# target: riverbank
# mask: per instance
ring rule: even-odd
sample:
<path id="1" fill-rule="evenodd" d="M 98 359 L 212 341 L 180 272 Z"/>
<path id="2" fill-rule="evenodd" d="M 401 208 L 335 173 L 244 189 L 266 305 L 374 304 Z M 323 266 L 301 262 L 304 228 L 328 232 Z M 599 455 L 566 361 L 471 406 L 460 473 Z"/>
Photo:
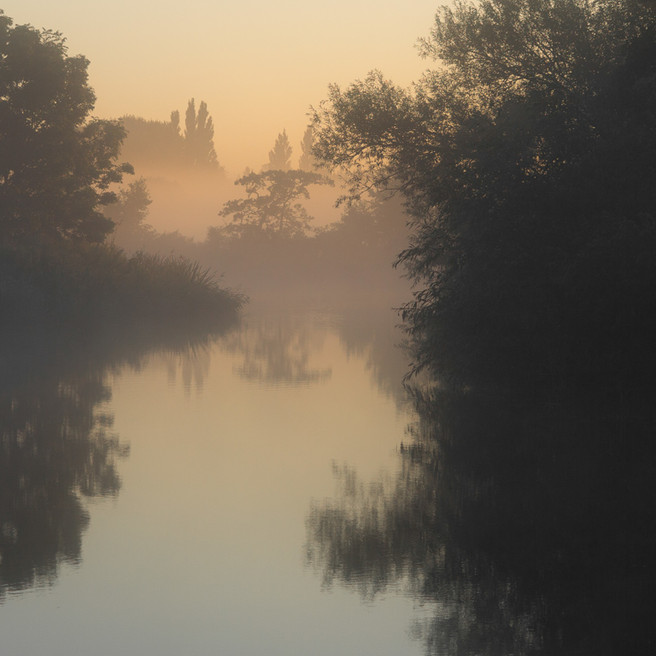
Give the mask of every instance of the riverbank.
<path id="1" fill-rule="evenodd" d="M 106 245 L 66 244 L 55 249 L 3 249 L 0 253 L 0 320 L 2 327 L 40 323 L 82 323 L 91 329 L 112 326 L 123 326 L 162 329 L 165 325 L 177 329 L 188 327 L 211 331 L 235 321 L 246 297 L 222 287 L 214 274 L 194 261 L 181 257 L 169 257 L 139 253 L 129 257 L 120 249 Z"/>

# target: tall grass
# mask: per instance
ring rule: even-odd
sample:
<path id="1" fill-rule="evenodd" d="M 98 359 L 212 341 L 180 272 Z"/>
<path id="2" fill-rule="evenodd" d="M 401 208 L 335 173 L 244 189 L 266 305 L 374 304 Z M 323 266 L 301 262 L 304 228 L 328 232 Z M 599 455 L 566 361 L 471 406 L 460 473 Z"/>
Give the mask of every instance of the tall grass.
<path id="1" fill-rule="evenodd" d="M 52 250 L 26 251 L 8 250 L 0 251 L 0 310 L 3 323 L 47 319 L 78 321 L 82 319 L 104 324 L 155 325 L 159 326 L 211 328 L 233 320 L 245 300 L 243 296 L 222 288 L 213 272 L 186 258 L 138 253 L 130 258 L 117 247 L 101 245 L 65 245 Z"/>

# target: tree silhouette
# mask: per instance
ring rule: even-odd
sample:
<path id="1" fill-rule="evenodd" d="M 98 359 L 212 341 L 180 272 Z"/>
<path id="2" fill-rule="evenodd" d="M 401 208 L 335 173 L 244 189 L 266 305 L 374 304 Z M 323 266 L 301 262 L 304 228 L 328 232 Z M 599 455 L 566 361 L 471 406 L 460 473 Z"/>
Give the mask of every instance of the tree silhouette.
<path id="1" fill-rule="evenodd" d="M 144 178 L 139 178 L 120 191 L 117 196 L 117 202 L 109 206 L 106 211 L 116 226 L 113 236 L 114 243 L 124 248 L 133 248 L 142 246 L 145 240 L 154 238 L 155 230 L 146 221 L 149 206 L 152 202 Z"/>
<path id="2" fill-rule="evenodd" d="M 112 223 L 100 211 L 101 207 L 113 201 L 115 197 L 108 189 L 111 184 L 120 181 L 123 172 L 133 171 L 129 165 L 117 166 L 116 160 L 125 131 L 117 121 L 88 119 L 96 98 L 87 81 L 88 62 L 83 56 L 68 57 L 64 39 L 60 34 L 26 25 L 13 26 L 12 20 L 0 11 L 0 57 L 2 73 L 0 77 L 0 242 L 9 245 L 30 242 L 50 243 L 63 239 L 76 239 L 100 243 L 112 229 Z"/>
<path id="3" fill-rule="evenodd" d="M 654 98 L 656 94 L 656 12 L 631 0 L 548 0 L 483 0 L 444 7 L 438 12 L 430 37 L 421 43 L 422 55 L 439 63 L 408 92 L 375 73 L 343 90 L 333 85 L 329 99 L 315 114 L 316 153 L 349 175 L 353 196 L 373 187 L 401 191 L 413 218 L 411 244 L 400 256 L 417 285 L 415 300 L 403 309 L 416 351 L 416 368 L 427 367 L 436 375 L 467 378 L 469 371 L 491 376 L 511 365 L 523 368 L 526 376 L 550 379 L 566 368 L 572 373 L 650 370 L 645 360 L 656 326 L 652 289 L 656 283 L 656 265 L 648 253 L 656 250 L 656 198 Z"/>
<path id="4" fill-rule="evenodd" d="M 299 169 L 307 171 L 316 171 L 319 163 L 313 153 L 314 139 L 314 130 L 311 124 L 309 125 L 304 133 L 301 145 L 301 155 L 299 159 Z"/>
<path id="5" fill-rule="evenodd" d="M 145 169 L 150 170 L 170 167 L 183 168 L 187 166 L 184 138 L 180 131 L 180 117 L 179 112 L 173 111 L 169 122 L 149 120 L 131 115 L 124 116 L 120 119 L 127 133 L 126 138 L 121 149 L 121 156 L 129 160 L 137 170 Z"/>
<path id="6" fill-rule="evenodd" d="M 653 488 L 654 446 L 651 430 L 654 421 L 653 388 L 637 390 L 620 401 L 611 389 L 592 388 L 538 400 L 521 390 L 499 387 L 491 394 L 440 392 L 418 395 L 419 419 L 399 453 L 402 465 L 396 477 L 363 482 L 351 467 L 334 467 L 341 491 L 335 500 L 313 502 L 307 518 L 309 560 L 319 571 L 327 587 L 339 582 L 358 591 L 366 600 L 400 587 L 430 608 L 433 602 L 436 616 L 421 628 L 427 654 L 534 655 L 648 653 L 656 638 L 652 616 L 656 605 L 652 592 L 656 507 Z"/>
<path id="7" fill-rule="evenodd" d="M 12 384 L 3 381 L 0 390 L 0 533 L 0 602 L 7 590 L 20 590 L 38 584 L 53 583 L 62 562 L 79 562 L 81 557 L 81 535 L 90 520 L 84 502 L 85 497 L 116 495 L 121 487 L 115 460 L 127 454 L 127 446 L 121 445 L 111 429 L 112 417 L 98 409 L 100 404 L 109 398 L 109 390 L 102 380 L 102 372 L 73 372 L 59 377 L 54 371 L 41 371 L 39 377 Z"/>
<path id="8" fill-rule="evenodd" d="M 223 229 L 229 234 L 235 236 L 297 237 L 305 235 L 310 231 L 312 217 L 298 200 L 309 197 L 308 185 L 331 184 L 329 180 L 319 174 L 296 170 L 284 170 L 275 169 L 259 173 L 251 173 L 237 180 L 235 184 L 243 186 L 247 195 L 246 199 L 237 199 L 226 202 L 219 214 L 223 216 L 233 216 L 232 222 Z"/>
<path id="9" fill-rule="evenodd" d="M 288 171 L 291 167 L 291 162 L 292 148 L 290 144 L 285 129 L 283 132 L 279 134 L 273 148 L 268 154 L 269 162 L 265 169 L 272 170 Z"/>
<path id="10" fill-rule="evenodd" d="M 213 141 L 214 131 L 213 120 L 209 115 L 206 102 L 201 101 L 197 112 L 193 97 L 188 104 L 185 116 L 185 148 L 192 167 L 213 169 L 219 167 Z M 172 122 L 175 118 L 172 114 Z"/>

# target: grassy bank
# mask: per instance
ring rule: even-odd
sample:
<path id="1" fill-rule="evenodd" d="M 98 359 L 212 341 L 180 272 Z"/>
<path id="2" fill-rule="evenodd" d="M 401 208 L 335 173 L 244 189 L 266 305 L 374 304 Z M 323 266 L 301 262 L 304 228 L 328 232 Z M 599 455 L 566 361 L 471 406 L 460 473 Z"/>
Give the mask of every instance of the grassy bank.
<path id="1" fill-rule="evenodd" d="M 64 245 L 53 250 L 0 250 L 0 303 L 1 321 L 4 326 L 44 321 L 75 322 L 83 321 L 90 326 L 110 326 L 114 325 L 161 329 L 165 327 L 211 330 L 228 324 L 235 319 L 244 297 L 222 288 L 214 274 L 192 261 L 179 257 L 165 257 L 140 253 L 129 257 L 121 250 L 110 245 Z"/>

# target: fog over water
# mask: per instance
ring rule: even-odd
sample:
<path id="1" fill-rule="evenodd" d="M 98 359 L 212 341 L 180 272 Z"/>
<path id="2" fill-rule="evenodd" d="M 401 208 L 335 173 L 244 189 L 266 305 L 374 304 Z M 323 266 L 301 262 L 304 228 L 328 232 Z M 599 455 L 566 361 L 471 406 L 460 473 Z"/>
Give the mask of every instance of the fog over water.
<path id="1" fill-rule="evenodd" d="M 412 413 L 399 382 L 406 363 L 394 348 L 393 314 L 381 312 L 375 318 L 319 313 L 262 314 L 253 309 L 239 327 L 212 342 L 140 355 L 136 349 L 127 363 L 120 347 L 110 355 L 87 350 L 94 360 L 43 369 L 43 361 L 29 361 L 30 372 L 18 389 L 6 381 L 1 391 L 4 456 L 0 582 L 0 622 L 4 649 L 13 654 L 37 653 L 47 644 L 48 653 L 203 654 L 213 650 L 243 653 L 363 654 L 372 649 L 381 654 L 421 653 L 421 644 L 408 639 L 407 630 L 417 618 L 411 600 L 395 596 L 377 605 L 375 613 L 348 592 L 322 592 L 319 578 L 306 563 L 304 522 L 311 498 L 324 499 L 335 491 L 334 468 L 348 462 L 373 479 L 380 471 L 397 469 L 396 451 Z M 30 458 L 19 458 L 23 431 L 34 448 Z M 42 466 L 49 453 L 58 453 L 47 469 Z M 61 420 L 69 428 L 62 434 L 57 425 Z M 6 414 L 10 397 L 15 408 Z M 14 354 L 18 366 L 25 358 Z"/>

